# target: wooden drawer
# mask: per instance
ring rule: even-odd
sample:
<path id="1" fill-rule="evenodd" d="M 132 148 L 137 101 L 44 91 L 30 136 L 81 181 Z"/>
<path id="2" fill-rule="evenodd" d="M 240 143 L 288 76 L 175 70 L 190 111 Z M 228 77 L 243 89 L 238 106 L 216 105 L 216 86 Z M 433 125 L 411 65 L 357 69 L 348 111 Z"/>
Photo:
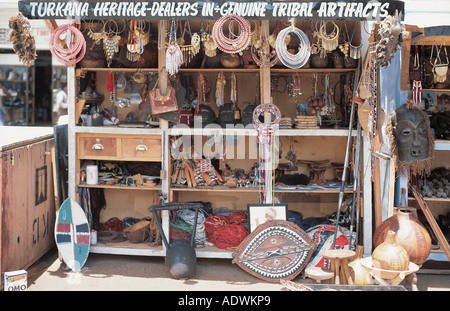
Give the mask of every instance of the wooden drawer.
<path id="1" fill-rule="evenodd" d="M 122 152 L 122 156 L 124 160 L 128 160 L 132 159 L 144 161 L 161 161 L 162 157 L 161 142 L 161 138 L 122 138 L 122 143 L 121 148 Z"/>
<path id="2" fill-rule="evenodd" d="M 79 137 L 79 143 L 78 145 L 80 158 L 100 158 L 117 157 L 117 139 L 112 137 Z"/>

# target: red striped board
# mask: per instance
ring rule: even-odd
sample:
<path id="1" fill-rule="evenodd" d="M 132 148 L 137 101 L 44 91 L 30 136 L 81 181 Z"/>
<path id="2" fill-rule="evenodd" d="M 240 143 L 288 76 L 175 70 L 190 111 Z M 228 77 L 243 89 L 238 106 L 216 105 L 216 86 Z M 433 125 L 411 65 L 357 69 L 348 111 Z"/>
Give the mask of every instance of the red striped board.
<path id="1" fill-rule="evenodd" d="M 261 279 L 271 282 L 278 282 L 281 280 L 292 280 L 304 269 L 317 246 L 308 235 L 299 227 L 295 224 L 291 222 L 283 220 L 271 220 L 257 227 L 240 243 L 233 261 L 244 270 Z"/>
<path id="2" fill-rule="evenodd" d="M 72 271 L 77 272 L 83 267 L 88 257 L 90 246 L 90 227 L 84 211 L 81 207 L 75 200 L 68 198 L 62 204 L 58 212 L 55 225 L 55 239 L 58 250 L 63 260 Z"/>

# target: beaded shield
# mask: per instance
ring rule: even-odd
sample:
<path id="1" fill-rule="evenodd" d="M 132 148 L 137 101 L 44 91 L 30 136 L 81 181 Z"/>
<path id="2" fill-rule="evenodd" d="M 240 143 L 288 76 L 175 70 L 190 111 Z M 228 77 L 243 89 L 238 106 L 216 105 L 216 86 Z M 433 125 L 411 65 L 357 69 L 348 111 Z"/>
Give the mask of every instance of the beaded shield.
<path id="1" fill-rule="evenodd" d="M 273 282 L 278 282 L 281 280 L 290 280 L 296 277 L 306 265 L 317 246 L 306 233 L 294 223 L 283 220 L 271 220 L 259 226 L 240 243 L 233 261 L 244 270 L 253 275 L 266 281 Z"/>

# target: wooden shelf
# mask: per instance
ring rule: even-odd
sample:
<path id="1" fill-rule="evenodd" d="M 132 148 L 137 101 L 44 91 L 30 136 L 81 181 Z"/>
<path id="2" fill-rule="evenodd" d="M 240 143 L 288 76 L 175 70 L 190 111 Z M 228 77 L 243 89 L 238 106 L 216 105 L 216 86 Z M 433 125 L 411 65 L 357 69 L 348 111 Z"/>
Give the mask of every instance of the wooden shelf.
<path id="1" fill-rule="evenodd" d="M 446 202 L 450 203 L 450 198 L 436 198 L 424 197 L 422 198 L 426 201 L 435 202 Z M 408 197 L 408 200 L 411 201 L 415 201 L 417 200 L 413 197 Z"/>
<path id="2" fill-rule="evenodd" d="M 207 73 L 225 72 L 244 73 L 258 73 L 260 72 L 260 68 L 180 68 L 179 71 L 181 73 L 200 73 L 198 72 Z"/>
<path id="3" fill-rule="evenodd" d="M 75 126 L 74 133 L 89 133 L 102 134 L 125 135 L 163 135 L 164 131 L 159 128 L 128 128 L 116 126 Z"/>
<path id="4" fill-rule="evenodd" d="M 86 72 L 90 71 L 101 72 L 131 72 L 133 73 L 138 71 L 143 72 L 158 72 L 158 68 L 78 68 L 77 71 L 76 76 L 83 76 Z"/>
<path id="5" fill-rule="evenodd" d="M 90 253 L 100 253 L 107 254 L 126 255 L 149 256 L 165 256 L 166 252 L 165 248 L 161 245 L 157 246 L 152 246 L 148 243 L 132 243 L 128 241 L 113 243 L 100 243 L 94 244 L 90 246 Z M 197 258 L 218 258 L 229 259 L 233 258 L 234 251 L 223 249 L 213 246 L 209 245 L 205 245 L 205 247 L 201 247 L 195 248 Z"/>
<path id="6" fill-rule="evenodd" d="M 96 185 L 78 184 L 78 187 L 83 188 L 100 188 L 105 189 L 124 190 L 161 190 L 161 186 L 160 185 L 154 186 L 136 186 L 130 185 L 132 186 L 122 185 L 106 185 L 100 184 Z"/>
<path id="7" fill-rule="evenodd" d="M 222 128 L 217 125 L 217 127 L 205 128 L 196 128 L 174 127 L 167 130 L 168 134 L 173 136 L 178 135 L 212 135 L 220 133 L 222 135 L 242 135 L 257 136 L 257 131 L 253 128 Z M 277 131 L 279 136 L 345 136 L 345 138 L 348 134 L 348 129 L 281 129 Z M 357 130 L 352 130 L 352 136 L 356 136 Z"/>
<path id="8" fill-rule="evenodd" d="M 301 69 L 277 68 L 270 68 L 271 73 L 281 73 L 292 74 L 293 72 L 300 73 L 341 73 L 354 72 L 356 68 L 308 68 Z M 207 73 L 224 72 L 247 73 L 259 73 L 261 70 L 261 68 L 243 68 L 240 67 L 236 68 L 180 68 L 178 73 L 200 73 L 198 72 Z M 77 71 L 77 76 L 83 76 L 86 72 L 90 71 L 103 72 L 131 72 L 133 73 L 137 71 L 146 72 L 158 72 L 157 68 L 91 68 L 78 68 Z"/>
<path id="9" fill-rule="evenodd" d="M 450 92 L 450 89 L 424 89 L 421 91 L 427 91 L 442 92 Z"/>
<path id="10" fill-rule="evenodd" d="M 170 190 L 179 192 L 206 191 L 229 192 L 257 192 L 261 189 L 258 187 L 242 187 L 230 188 L 226 186 L 221 186 L 217 185 L 213 186 L 205 186 L 191 187 L 175 185 L 171 185 Z M 298 194 L 302 193 L 329 194 L 338 194 L 340 191 L 340 187 L 336 187 L 331 189 L 323 189 L 320 184 L 316 186 L 312 186 L 311 189 L 297 189 L 293 187 L 290 189 L 278 189 L 275 187 L 273 191 L 278 193 L 285 192 L 289 193 Z M 354 190 L 346 187 L 345 192 L 351 192 Z"/>
<path id="11" fill-rule="evenodd" d="M 298 73 L 343 73 L 352 72 L 356 71 L 356 68 L 302 68 L 298 69 L 280 68 L 271 68 L 271 73 L 281 73 L 292 74 L 293 72 Z"/>
<path id="12" fill-rule="evenodd" d="M 450 149 L 450 141 L 448 140 L 435 140 L 434 149 L 434 150 L 443 151 L 449 151 Z"/>
<path id="13" fill-rule="evenodd" d="M 103 243 L 91 244 L 89 252 L 92 253 L 115 254 L 118 255 L 131 255 L 154 256 L 165 256 L 165 249 L 161 246 L 152 246 L 148 243 L 134 243 L 127 241 L 122 242 L 114 243 Z"/>
<path id="14" fill-rule="evenodd" d="M 0 79 L 0 82 L 5 82 L 5 83 L 9 82 L 18 83 L 25 83 L 28 81 L 26 80 L 12 80 L 4 79 Z"/>

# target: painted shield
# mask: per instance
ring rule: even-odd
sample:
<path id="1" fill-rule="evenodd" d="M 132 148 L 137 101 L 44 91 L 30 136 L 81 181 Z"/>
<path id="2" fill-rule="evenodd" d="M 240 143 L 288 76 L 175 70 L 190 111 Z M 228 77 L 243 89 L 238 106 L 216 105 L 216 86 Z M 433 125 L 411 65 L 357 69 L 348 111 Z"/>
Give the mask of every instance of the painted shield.
<path id="1" fill-rule="evenodd" d="M 316 248 L 316 244 L 312 240 L 302 229 L 295 224 L 291 222 L 283 220 L 271 220 L 259 226 L 249 235 L 240 244 L 233 262 L 249 273 L 261 279 L 271 282 L 278 282 L 281 280 L 290 280 L 294 278 L 301 272 L 308 262 L 312 254 Z"/>
<path id="2" fill-rule="evenodd" d="M 90 245 L 90 227 L 84 211 L 78 203 L 72 199 L 69 198 L 64 201 L 59 210 L 58 213 L 55 226 L 55 239 L 57 247 L 64 261 L 71 270 L 75 272 L 79 272 L 85 263 L 88 257 Z"/>

